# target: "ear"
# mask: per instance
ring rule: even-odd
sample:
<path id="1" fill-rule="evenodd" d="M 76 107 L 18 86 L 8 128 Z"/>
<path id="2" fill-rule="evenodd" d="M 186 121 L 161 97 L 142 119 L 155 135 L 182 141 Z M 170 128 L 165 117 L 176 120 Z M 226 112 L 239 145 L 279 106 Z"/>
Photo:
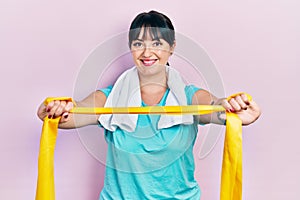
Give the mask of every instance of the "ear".
<path id="1" fill-rule="evenodd" d="M 176 40 L 174 40 L 174 42 L 170 49 L 170 54 L 172 55 L 175 49 L 176 45 Z"/>

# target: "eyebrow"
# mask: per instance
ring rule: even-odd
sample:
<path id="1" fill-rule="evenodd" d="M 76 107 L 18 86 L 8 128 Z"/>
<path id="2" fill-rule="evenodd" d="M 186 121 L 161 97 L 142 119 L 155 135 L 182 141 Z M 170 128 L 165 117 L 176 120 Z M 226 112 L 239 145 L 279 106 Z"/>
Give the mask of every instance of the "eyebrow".
<path id="1" fill-rule="evenodd" d="M 138 39 L 138 38 L 132 41 L 137 41 L 135 40 L 143 42 L 143 40 L 142 39 Z"/>
<path id="2" fill-rule="evenodd" d="M 152 41 L 160 41 L 160 38 L 156 37 L 158 38 L 153 38 Z M 143 42 L 145 40 L 141 39 L 138 38 L 136 39 L 135 40 Z M 133 39 L 133 41 L 134 41 L 134 40 Z"/>

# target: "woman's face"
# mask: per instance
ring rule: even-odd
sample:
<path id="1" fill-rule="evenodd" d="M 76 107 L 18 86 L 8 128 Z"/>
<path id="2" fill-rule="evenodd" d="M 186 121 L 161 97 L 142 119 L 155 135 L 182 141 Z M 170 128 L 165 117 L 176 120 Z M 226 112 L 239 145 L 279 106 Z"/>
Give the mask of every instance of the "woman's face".
<path id="1" fill-rule="evenodd" d="M 163 67 L 165 67 L 169 59 L 169 58 L 173 52 L 175 47 L 175 42 L 174 45 L 170 46 L 168 42 L 163 39 L 156 38 L 152 38 L 150 32 L 146 30 L 147 31 L 145 36 L 143 39 L 145 28 L 142 28 L 138 38 L 137 39 L 132 41 L 131 46 L 131 52 L 136 66 L 140 72 L 144 72 L 153 73 L 159 69 L 166 69 Z"/>

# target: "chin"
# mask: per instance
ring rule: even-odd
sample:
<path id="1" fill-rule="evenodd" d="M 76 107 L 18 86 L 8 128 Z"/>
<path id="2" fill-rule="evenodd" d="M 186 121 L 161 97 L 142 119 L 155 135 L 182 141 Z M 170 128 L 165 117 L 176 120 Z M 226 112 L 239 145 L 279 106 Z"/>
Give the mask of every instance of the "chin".
<path id="1" fill-rule="evenodd" d="M 137 66 L 137 68 L 139 72 L 145 75 L 152 75 L 161 73 L 165 72 L 165 66 L 160 64 L 156 64 L 149 66 L 145 66 L 143 65 Z"/>

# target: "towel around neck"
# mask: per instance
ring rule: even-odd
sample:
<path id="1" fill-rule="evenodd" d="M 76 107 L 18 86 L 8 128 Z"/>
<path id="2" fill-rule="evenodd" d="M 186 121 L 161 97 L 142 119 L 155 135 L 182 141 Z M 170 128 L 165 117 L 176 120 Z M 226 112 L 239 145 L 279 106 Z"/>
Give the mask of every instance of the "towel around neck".
<path id="1" fill-rule="evenodd" d="M 114 85 L 112 90 L 106 101 L 104 107 L 137 107 L 142 106 L 142 100 L 141 96 L 139 80 L 138 71 L 135 66 L 126 71 L 119 77 Z M 167 79 L 167 84 L 170 90 L 166 100 L 166 106 L 187 105 L 187 101 L 184 88 L 185 89 L 186 84 L 183 81 L 178 71 L 166 65 Z M 106 129 L 110 131 L 115 131 L 117 127 L 128 132 L 134 132 L 137 124 L 138 116 L 137 114 L 109 114 L 107 115 L 101 115 L 98 120 L 102 126 Z M 174 116 L 170 115 L 162 115 L 158 123 L 158 129 L 166 128 L 171 127 L 175 125 L 182 124 L 193 124 L 193 115 L 178 115 Z"/>

